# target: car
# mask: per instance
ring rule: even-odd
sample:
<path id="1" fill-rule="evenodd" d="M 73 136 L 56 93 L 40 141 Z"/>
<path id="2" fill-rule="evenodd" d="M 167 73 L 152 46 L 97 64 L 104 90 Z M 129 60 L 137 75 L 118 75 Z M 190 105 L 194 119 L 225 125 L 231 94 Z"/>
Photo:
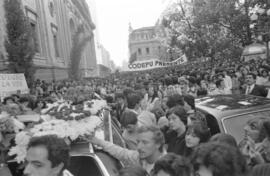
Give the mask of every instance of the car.
<path id="1" fill-rule="evenodd" d="M 71 147 L 70 154 L 70 162 L 68 170 L 75 176 L 117 176 L 120 169 L 123 168 L 123 164 L 118 160 L 102 150 L 85 141 L 78 141 L 71 144 L 70 149 Z M 113 142 L 115 144 L 125 148 L 126 146 L 124 139 L 122 138 L 120 130 L 115 122 L 115 121 L 109 119 L 109 111 L 105 111 L 103 114 L 103 124 L 98 130 L 99 136 L 103 136 L 105 140 Z M 13 176 L 23 176 L 23 165 L 19 165 L 16 161 L 12 160 L 8 162 L 8 166 Z M 113 123 L 106 123 L 110 121 Z"/>
<path id="2" fill-rule="evenodd" d="M 241 94 L 237 95 L 231 95 L 221 95 L 209 96 L 196 99 L 195 103 L 197 111 L 201 112 L 206 116 L 206 120 L 212 134 L 213 135 L 217 133 L 226 133 L 231 135 L 235 137 L 235 138 L 238 143 L 243 139 L 245 134 L 244 127 L 250 119 L 261 117 L 266 117 L 270 119 L 270 99 L 249 95 L 245 95 Z"/>

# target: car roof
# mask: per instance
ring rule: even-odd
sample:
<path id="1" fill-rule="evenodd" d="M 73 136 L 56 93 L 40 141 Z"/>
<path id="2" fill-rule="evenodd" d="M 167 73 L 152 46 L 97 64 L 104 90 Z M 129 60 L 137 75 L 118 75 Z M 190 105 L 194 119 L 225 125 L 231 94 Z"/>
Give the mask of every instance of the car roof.
<path id="1" fill-rule="evenodd" d="M 221 95 L 209 96 L 195 99 L 196 108 L 200 109 L 207 112 L 207 113 L 211 114 L 217 118 L 223 119 L 222 118 L 234 115 L 241 114 L 245 114 L 251 112 L 264 110 L 269 109 L 270 111 L 270 99 L 269 99 L 262 97 L 241 94 L 237 95 L 231 95 Z"/>
<path id="2" fill-rule="evenodd" d="M 70 154 L 71 156 L 76 155 L 94 155 L 94 152 L 92 147 L 90 143 L 90 146 L 89 143 L 85 141 L 86 142 L 80 142 L 72 143 L 70 147 Z"/>

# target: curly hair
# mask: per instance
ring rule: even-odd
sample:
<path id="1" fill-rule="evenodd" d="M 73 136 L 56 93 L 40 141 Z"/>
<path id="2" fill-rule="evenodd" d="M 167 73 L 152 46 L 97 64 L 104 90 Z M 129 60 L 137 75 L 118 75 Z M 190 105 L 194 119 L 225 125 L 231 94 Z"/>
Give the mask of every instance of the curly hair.
<path id="1" fill-rule="evenodd" d="M 28 145 L 28 149 L 41 146 L 46 148 L 48 152 L 48 160 L 51 161 L 52 167 L 55 167 L 62 163 L 64 164 L 63 170 L 67 168 L 69 161 L 69 147 L 64 140 L 65 139 L 60 138 L 55 135 L 45 135 L 47 136 L 35 137 L 31 138 L 31 139 Z"/>
<path id="2" fill-rule="evenodd" d="M 149 176 L 149 175 L 146 170 L 145 170 L 140 166 L 129 166 L 127 167 L 126 167 L 120 170 L 118 176 Z"/>
<path id="3" fill-rule="evenodd" d="M 240 176 L 245 175 L 245 174 L 247 170 L 246 163 L 244 158 L 238 149 L 229 145 L 227 145 L 223 143 L 213 142 L 208 142 L 210 143 L 201 144 L 194 152 L 191 161 L 194 171 L 198 171 L 200 166 L 204 166 L 207 168 L 211 168 L 212 172 L 213 172 L 213 176 Z"/>
<path id="4" fill-rule="evenodd" d="M 174 114 L 186 125 L 187 125 L 187 121 L 188 115 L 185 109 L 181 106 L 176 106 L 172 108 L 167 111 L 166 116 L 168 119 L 170 115 Z"/>
<path id="5" fill-rule="evenodd" d="M 153 175 L 158 175 L 156 174 L 160 171 L 163 171 L 167 173 L 171 176 L 180 176 L 178 175 L 185 176 L 189 176 L 190 174 L 190 170 L 189 163 L 187 159 L 179 155 L 177 155 L 173 153 L 168 153 L 157 161 L 156 162 L 153 169 Z"/>

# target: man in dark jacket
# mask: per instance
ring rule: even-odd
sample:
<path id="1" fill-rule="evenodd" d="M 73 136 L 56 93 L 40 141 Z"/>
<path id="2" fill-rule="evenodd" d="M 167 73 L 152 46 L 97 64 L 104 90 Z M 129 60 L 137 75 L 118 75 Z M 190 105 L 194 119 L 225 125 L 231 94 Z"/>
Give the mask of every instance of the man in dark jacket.
<path id="1" fill-rule="evenodd" d="M 268 93 L 267 89 L 263 86 L 259 85 L 256 85 L 256 75 L 252 73 L 248 73 L 246 77 L 246 82 L 247 86 L 245 92 L 246 95 L 250 95 L 266 97 Z"/>

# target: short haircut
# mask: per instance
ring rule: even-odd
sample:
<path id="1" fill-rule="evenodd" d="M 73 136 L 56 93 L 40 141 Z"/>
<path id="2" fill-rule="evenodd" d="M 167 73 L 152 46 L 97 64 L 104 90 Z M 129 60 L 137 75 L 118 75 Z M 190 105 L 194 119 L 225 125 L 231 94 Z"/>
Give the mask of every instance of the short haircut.
<path id="1" fill-rule="evenodd" d="M 69 148 L 64 139 L 60 138 L 55 135 L 45 135 L 47 136 L 35 137 L 31 138 L 31 139 L 28 145 L 28 149 L 36 147 L 44 147 L 47 149 L 48 153 L 48 160 L 51 161 L 52 167 L 53 168 L 57 166 L 62 163 L 63 163 L 64 167 L 61 169 L 63 170 L 67 168 L 69 161 Z"/>
<path id="2" fill-rule="evenodd" d="M 223 80 L 217 80 L 215 84 L 216 84 L 217 87 L 220 87 L 221 86 L 221 82 L 223 82 Z"/>
<path id="3" fill-rule="evenodd" d="M 125 97 L 123 93 L 115 93 L 115 99 L 120 99 L 120 98 L 124 99 Z"/>
<path id="4" fill-rule="evenodd" d="M 153 170 L 153 174 L 156 175 L 159 171 L 163 171 L 171 176 L 189 176 L 190 174 L 190 170 L 189 163 L 187 159 L 181 156 L 177 155 L 173 153 L 169 153 L 167 154 L 155 162 L 155 164 Z"/>
<path id="5" fill-rule="evenodd" d="M 195 136 L 196 136 L 200 139 L 200 143 L 202 143 L 206 142 L 210 139 L 211 135 L 209 128 L 203 123 L 201 122 L 194 122 L 193 124 L 188 127 L 187 134 L 195 134 Z"/>
<path id="6" fill-rule="evenodd" d="M 199 168 L 200 166 L 204 166 L 207 168 L 211 168 L 212 172 L 213 172 L 213 176 L 240 176 L 240 175 L 244 176 L 247 172 L 247 168 L 245 159 L 239 150 L 235 147 L 230 146 L 223 143 L 215 142 L 209 142 L 199 145 L 195 150 L 191 159 L 191 162 L 193 166 L 195 173 Z"/>
<path id="7" fill-rule="evenodd" d="M 139 103 L 142 98 L 141 97 L 138 93 L 130 93 L 127 97 L 127 107 L 130 109 L 134 109 L 138 103 Z"/>
<path id="8" fill-rule="evenodd" d="M 137 124 L 138 120 L 137 118 L 137 114 L 134 112 L 129 110 L 125 110 L 122 115 L 120 119 L 120 123 L 125 129 L 128 125 L 132 124 L 130 125 L 134 125 Z"/>
<path id="9" fill-rule="evenodd" d="M 234 137 L 231 135 L 223 133 L 218 133 L 216 134 L 210 138 L 210 141 L 213 142 L 217 142 L 222 143 L 235 147 L 237 147 L 237 143 Z"/>
<path id="10" fill-rule="evenodd" d="M 169 95 L 168 100 L 166 104 L 169 108 L 173 108 L 175 106 L 179 105 L 184 106 L 184 100 L 183 96 L 182 96 L 178 94 L 175 94 L 170 96 Z"/>
<path id="11" fill-rule="evenodd" d="M 152 132 L 154 137 L 155 138 L 153 138 L 156 144 L 160 144 L 160 149 L 161 153 L 163 150 L 163 146 L 165 143 L 165 138 L 163 133 L 160 129 L 159 127 L 155 126 L 141 126 L 140 128 L 139 126 L 138 133 Z"/>
<path id="12" fill-rule="evenodd" d="M 253 73 L 249 72 L 247 75 L 247 76 L 250 75 L 254 78 L 252 79 L 255 79 L 256 81 L 257 76 Z"/>
<path id="13" fill-rule="evenodd" d="M 127 88 L 123 90 L 123 95 L 126 97 L 128 97 L 129 94 L 134 93 L 134 89 L 133 91 L 131 88 Z"/>
<path id="14" fill-rule="evenodd" d="M 180 120 L 186 125 L 187 125 L 187 119 L 188 115 L 185 109 L 183 109 L 185 108 L 181 106 L 177 106 L 173 108 L 172 108 L 167 111 L 166 115 L 167 119 L 170 115 L 174 114 L 178 117 L 179 117 Z"/>
<path id="15" fill-rule="evenodd" d="M 184 95 L 183 97 L 185 102 L 190 106 L 191 106 L 191 107 L 194 111 L 195 107 L 195 98 L 191 95 Z"/>
<path id="16" fill-rule="evenodd" d="M 19 100 L 20 103 L 30 102 L 30 99 L 26 97 L 21 97 Z"/>

